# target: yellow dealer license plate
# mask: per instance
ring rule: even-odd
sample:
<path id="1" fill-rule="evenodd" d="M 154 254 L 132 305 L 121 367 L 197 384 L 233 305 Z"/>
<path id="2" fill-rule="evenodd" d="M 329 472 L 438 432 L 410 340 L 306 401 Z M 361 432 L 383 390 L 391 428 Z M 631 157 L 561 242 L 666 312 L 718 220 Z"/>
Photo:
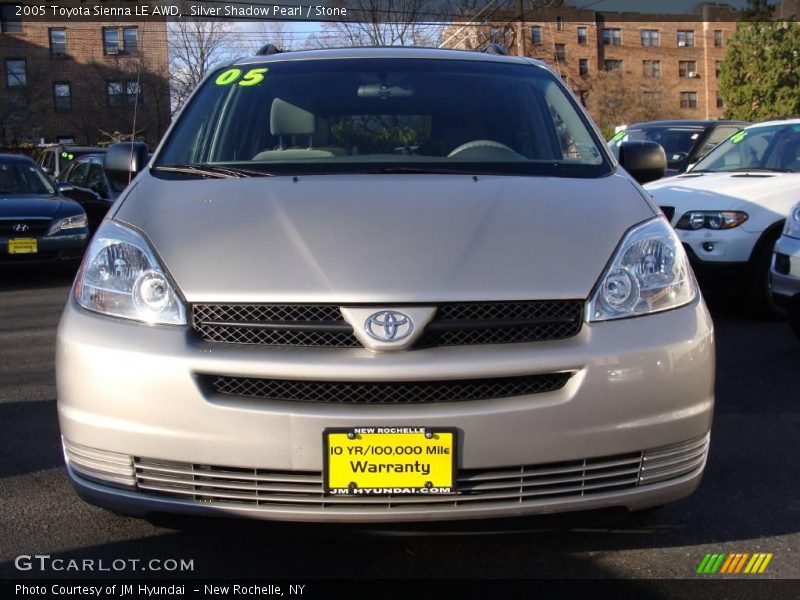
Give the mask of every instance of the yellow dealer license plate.
<path id="1" fill-rule="evenodd" d="M 379 427 L 332 428 L 324 430 L 324 483 L 326 493 L 333 495 L 358 495 L 449 494 L 456 493 L 455 480 L 455 465 L 456 431 L 448 428 L 404 427 Z"/>
<path id="2" fill-rule="evenodd" d="M 8 240 L 8 254 L 32 254 L 38 252 L 38 244 L 36 238 L 17 238 Z"/>

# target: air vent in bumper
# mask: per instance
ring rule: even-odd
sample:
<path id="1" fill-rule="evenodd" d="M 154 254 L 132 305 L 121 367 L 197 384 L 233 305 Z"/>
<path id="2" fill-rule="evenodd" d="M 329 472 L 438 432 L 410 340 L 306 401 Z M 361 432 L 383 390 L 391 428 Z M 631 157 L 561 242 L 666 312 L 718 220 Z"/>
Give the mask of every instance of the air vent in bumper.
<path id="1" fill-rule="evenodd" d="M 207 375 L 200 376 L 201 386 L 221 395 L 284 401 L 330 403 L 335 404 L 415 404 L 483 400 L 504 398 L 549 392 L 561 389 L 574 373 L 560 372 L 516 377 L 481 379 L 402 382 L 331 382 L 298 380 L 268 379 Z"/>

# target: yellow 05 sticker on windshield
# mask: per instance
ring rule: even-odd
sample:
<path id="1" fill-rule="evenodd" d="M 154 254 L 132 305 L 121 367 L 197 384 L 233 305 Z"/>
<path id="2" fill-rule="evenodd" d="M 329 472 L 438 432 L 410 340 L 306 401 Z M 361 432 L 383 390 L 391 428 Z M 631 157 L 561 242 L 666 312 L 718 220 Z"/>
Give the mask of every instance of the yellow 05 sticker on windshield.
<path id="1" fill-rule="evenodd" d="M 248 70 L 244 75 L 242 70 L 238 68 L 232 68 L 224 71 L 216 78 L 215 83 L 219 86 L 227 86 L 238 82 L 238 86 L 247 87 L 258 85 L 264 80 L 264 75 L 268 72 L 268 68 L 256 68 Z"/>

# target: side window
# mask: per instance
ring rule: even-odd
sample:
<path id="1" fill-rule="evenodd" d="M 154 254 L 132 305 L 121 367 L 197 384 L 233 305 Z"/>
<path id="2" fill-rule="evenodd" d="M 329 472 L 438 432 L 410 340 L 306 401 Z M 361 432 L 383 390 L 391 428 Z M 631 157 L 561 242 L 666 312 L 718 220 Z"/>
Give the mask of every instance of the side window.
<path id="1" fill-rule="evenodd" d="M 92 161 L 89 168 L 86 187 L 96 192 L 105 198 L 108 195 L 103 174 L 103 169 L 100 163 Z"/>
<path id="2" fill-rule="evenodd" d="M 697 158 L 699 159 L 739 130 L 739 128 L 733 127 L 717 127 L 707 138 L 699 152 Z"/>
<path id="3" fill-rule="evenodd" d="M 81 187 L 85 187 L 83 181 L 84 183 L 89 166 L 89 162 L 80 162 L 72 168 L 67 178 L 67 182 L 73 185 Z"/>

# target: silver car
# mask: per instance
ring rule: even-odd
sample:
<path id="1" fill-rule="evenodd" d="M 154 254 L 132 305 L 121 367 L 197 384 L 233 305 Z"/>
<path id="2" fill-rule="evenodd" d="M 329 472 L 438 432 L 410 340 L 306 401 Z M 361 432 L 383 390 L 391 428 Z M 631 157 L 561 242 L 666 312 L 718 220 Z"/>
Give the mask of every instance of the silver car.
<path id="1" fill-rule="evenodd" d="M 714 400 L 714 340 L 712 323 L 678 238 L 639 183 L 660 177 L 666 165 L 662 148 L 648 141 L 623 144 L 618 167 L 587 115 L 558 75 L 536 60 L 470 52 L 414 49 L 352 49 L 285 53 L 244 59 L 216 70 L 200 85 L 149 162 L 143 146 L 112 146 L 104 163 L 109 177 L 122 183 L 136 175 L 92 240 L 60 323 L 57 352 L 58 409 L 67 469 L 82 498 L 130 516 L 169 512 L 305 521 L 413 521 L 496 517 L 613 506 L 642 509 L 688 496 L 699 484 L 706 461 Z"/>

